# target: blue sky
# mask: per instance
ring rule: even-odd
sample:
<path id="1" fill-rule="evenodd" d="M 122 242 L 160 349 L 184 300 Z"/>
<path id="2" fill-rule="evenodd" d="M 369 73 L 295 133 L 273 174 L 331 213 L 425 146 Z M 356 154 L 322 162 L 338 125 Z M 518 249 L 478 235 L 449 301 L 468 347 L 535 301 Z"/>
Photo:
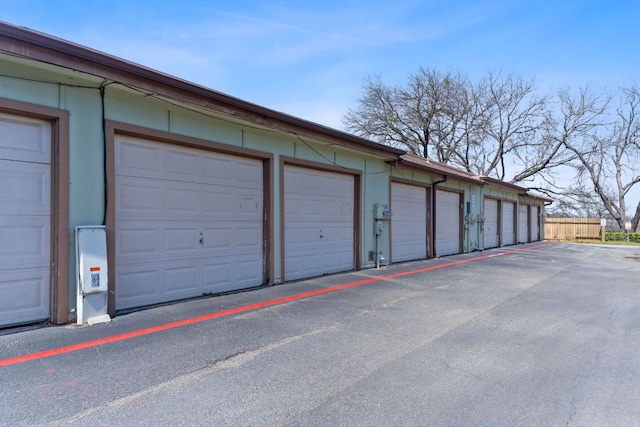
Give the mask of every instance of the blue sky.
<path id="1" fill-rule="evenodd" d="M 569 86 L 615 87 L 636 83 L 640 76 L 640 32 L 636 30 L 640 1 L 564 0 L 559 1 L 533 0 L 456 1 L 446 0 L 407 1 L 349 0 L 313 2 L 299 1 L 284 2 L 165 0 L 81 1 L 0 0 L 0 20 L 26 27 L 81 44 L 208 87 L 251 102 L 342 130 L 341 115 L 356 106 L 365 78 L 378 75 L 388 84 L 400 83 L 420 66 L 463 72 L 473 78 L 494 70 L 535 79 L 541 93 Z"/>

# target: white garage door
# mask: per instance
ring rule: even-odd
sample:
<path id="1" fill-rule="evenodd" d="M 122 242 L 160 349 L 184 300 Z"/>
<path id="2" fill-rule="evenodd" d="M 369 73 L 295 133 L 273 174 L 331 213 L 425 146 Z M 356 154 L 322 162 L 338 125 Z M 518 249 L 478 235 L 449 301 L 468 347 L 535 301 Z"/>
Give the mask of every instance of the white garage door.
<path id="1" fill-rule="evenodd" d="M 436 238 L 435 242 L 436 250 L 436 255 L 441 256 L 460 253 L 460 193 L 437 190 L 436 199 Z"/>
<path id="2" fill-rule="evenodd" d="M 393 213 L 391 220 L 392 244 L 392 261 L 396 262 L 427 258 L 427 192 L 425 188 L 393 182 L 391 188 L 392 193 L 391 204 L 391 209 Z"/>
<path id="3" fill-rule="evenodd" d="M 540 220 L 539 211 L 539 206 L 531 206 L 531 241 L 539 241 L 540 239 L 539 224 Z"/>
<path id="4" fill-rule="evenodd" d="M 116 193 L 116 310 L 169 301 L 211 293 L 223 292 L 257 286 L 264 283 L 263 236 L 263 174 L 261 161 L 206 151 L 118 136 L 115 149 Z"/>
<path id="5" fill-rule="evenodd" d="M 519 224 L 518 241 L 520 243 L 525 243 L 529 242 L 529 234 L 528 209 L 528 205 L 519 205 L 519 211 L 518 226 Z"/>
<path id="6" fill-rule="evenodd" d="M 483 239 L 484 249 L 499 247 L 499 222 L 498 207 L 499 205 L 498 200 L 488 198 L 484 198 L 484 219 L 483 230 L 484 234 Z"/>
<path id="7" fill-rule="evenodd" d="M 0 326 L 46 320 L 49 316 L 50 294 L 49 275 L 50 271 L 51 197 L 51 128 L 49 123 L 4 115 L 0 116 Z"/>
<path id="8" fill-rule="evenodd" d="M 284 280 L 293 280 L 354 269 L 354 176 L 315 170 L 286 165 L 284 169 Z"/>
<path id="9" fill-rule="evenodd" d="M 503 202 L 502 229 L 502 246 L 515 245 L 515 226 L 514 228 L 515 220 L 515 203 L 511 202 Z"/>

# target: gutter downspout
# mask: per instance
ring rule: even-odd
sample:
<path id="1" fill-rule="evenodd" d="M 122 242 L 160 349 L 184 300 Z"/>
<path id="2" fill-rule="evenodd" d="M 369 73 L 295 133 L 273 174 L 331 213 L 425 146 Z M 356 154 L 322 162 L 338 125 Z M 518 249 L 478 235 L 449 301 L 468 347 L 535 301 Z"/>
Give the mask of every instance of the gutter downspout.
<path id="1" fill-rule="evenodd" d="M 432 182 L 432 203 L 431 207 L 432 223 L 431 243 L 430 252 L 432 254 L 432 258 L 438 256 L 435 252 L 436 232 L 437 227 L 436 226 L 436 185 L 447 182 L 448 178 L 448 175 L 444 174 L 441 180 L 439 180 Z"/>
<path id="2" fill-rule="evenodd" d="M 478 222 L 477 229 L 477 240 L 478 250 L 480 251 L 484 251 L 484 241 L 483 243 L 484 235 L 484 204 L 482 207 L 482 214 L 478 217 L 477 224 Z"/>

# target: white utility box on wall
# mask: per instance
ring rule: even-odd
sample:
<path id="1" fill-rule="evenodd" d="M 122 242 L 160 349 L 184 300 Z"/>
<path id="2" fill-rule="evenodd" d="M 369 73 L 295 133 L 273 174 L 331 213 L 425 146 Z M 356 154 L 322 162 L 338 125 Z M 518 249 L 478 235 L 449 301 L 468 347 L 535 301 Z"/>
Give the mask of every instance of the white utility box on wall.
<path id="1" fill-rule="evenodd" d="M 111 319 L 107 312 L 108 296 L 108 278 L 107 259 L 106 230 L 105 226 L 79 226 L 75 228 L 76 246 L 77 292 L 77 325 L 87 323 L 92 324 L 109 322 Z"/>

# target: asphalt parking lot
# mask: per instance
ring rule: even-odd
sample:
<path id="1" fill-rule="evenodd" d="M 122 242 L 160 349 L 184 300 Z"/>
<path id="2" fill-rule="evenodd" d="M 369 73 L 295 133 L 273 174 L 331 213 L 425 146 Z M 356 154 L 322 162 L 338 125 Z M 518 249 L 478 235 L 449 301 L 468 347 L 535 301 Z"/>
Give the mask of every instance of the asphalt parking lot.
<path id="1" fill-rule="evenodd" d="M 58 326 L 0 334 L 0 426 L 41 425 L 354 426 L 404 425 L 411 426 L 628 426 L 640 425 L 640 248 L 537 243 L 323 277 L 243 293 L 189 301 L 119 316 L 113 322 L 89 327 Z"/>

